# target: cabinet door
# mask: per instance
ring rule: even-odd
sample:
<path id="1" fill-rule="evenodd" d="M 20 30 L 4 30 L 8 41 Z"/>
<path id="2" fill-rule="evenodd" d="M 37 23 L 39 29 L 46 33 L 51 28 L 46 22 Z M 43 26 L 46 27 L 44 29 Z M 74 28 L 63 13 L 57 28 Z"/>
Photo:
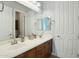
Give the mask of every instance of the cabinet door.
<path id="1" fill-rule="evenodd" d="M 45 56 L 44 55 L 46 52 L 43 51 L 47 49 L 43 47 L 46 45 L 44 44 L 41 45 L 37 46 L 36 49 L 36 56 L 37 58 L 41 58 Z"/>
<path id="2" fill-rule="evenodd" d="M 46 51 L 45 56 L 48 57 L 51 55 L 52 51 L 52 39 L 47 42 L 46 43 L 44 47 L 45 48 L 44 51 L 45 53 Z"/>
<path id="3" fill-rule="evenodd" d="M 36 49 L 37 48 L 34 48 L 26 52 L 25 53 L 25 58 L 36 58 L 36 51 L 35 53 Z"/>
<path id="4" fill-rule="evenodd" d="M 51 54 L 52 50 L 52 46 L 51 46 L 52 44 L 52 40 L 50 40 L 46 42 L 36 48 L 36 57 L 38 58 L 42 58 L 49 57 Z"/>

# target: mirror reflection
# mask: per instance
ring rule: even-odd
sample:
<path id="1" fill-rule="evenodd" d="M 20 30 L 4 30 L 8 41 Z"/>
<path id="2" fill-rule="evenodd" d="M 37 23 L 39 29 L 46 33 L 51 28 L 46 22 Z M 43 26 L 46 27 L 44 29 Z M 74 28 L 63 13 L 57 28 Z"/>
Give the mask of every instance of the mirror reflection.
<path id="1" fill-rule="evenodd" d="M 21 34 L 20 29 L 20 12 L 15 11 L 17 12 L 14 14 L 16 14 L 15 25 L 15 36 L 16 38 L 20 37 Z"/>
<path id="2" fill-rule="evenodd" d="M 25 15 L 22 13 L 18 11 L 16 11 L 15 14 L 15 37 L 18 38 L 20 37 L 21 38 L 25 36 Z"/>

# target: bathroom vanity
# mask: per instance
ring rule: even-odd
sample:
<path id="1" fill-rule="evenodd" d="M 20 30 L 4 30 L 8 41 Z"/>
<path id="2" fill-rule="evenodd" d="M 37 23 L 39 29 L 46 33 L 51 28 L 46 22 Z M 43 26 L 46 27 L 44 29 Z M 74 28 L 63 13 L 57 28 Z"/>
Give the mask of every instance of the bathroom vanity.
<path id="1" fill-rule="evenodd" d="M 53 39 L 49 40 L 37 46 L 32 49 L 21 54 L 15 57 L 18 58 L 40 58 L 49 57 L 51 55 L 52 49 L 52 40 Z"/>
<path id="2" fill-rule="evenodd" d="M 19 41 L 22 40 L 20 38 L 16 41 L 18 41 L 17 44 L 11 45 L 11 42 L 9 42 L 11 41 L 7 42 L 1 44 L 0 42 L 1 46 L 0 44 L 0 58 L 36 58 L 49 57 L 51 55 L 52 51 L 52 44 L 53 40 L 52 42 L 53 36 L 51 35 L 46 35 L 42 36 L 42 38 L 30 39 L 29 40 L 26 36 L 25 38 L 25 41 L 23 42 Z"/>

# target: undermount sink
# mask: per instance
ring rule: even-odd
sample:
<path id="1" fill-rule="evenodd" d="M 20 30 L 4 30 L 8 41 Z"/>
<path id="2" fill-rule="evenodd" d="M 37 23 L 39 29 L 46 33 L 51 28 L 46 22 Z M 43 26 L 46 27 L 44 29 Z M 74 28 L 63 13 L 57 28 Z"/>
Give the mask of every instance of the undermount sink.
<path id="1" fill-rule="evenodd" d="M 17 42 L 19 43 L 12 45 L 9 43 L 1 46 L 0 49 L 1 50 L 5 50 L 3 49 L 9 50 L 9 51 L 18 49 L 24 46 L 24 43 Z"/>

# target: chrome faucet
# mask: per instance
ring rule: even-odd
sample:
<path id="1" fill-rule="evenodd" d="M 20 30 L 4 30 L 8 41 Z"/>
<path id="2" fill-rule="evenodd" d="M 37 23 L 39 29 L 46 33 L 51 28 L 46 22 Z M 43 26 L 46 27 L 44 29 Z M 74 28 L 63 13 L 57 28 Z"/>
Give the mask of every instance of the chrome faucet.
<path id="1" fill-rule="evenodd" d="M 14 39 L 14 41 L 11 41 L 11 45 L 17 44 L 17 40 Z"/>
<path id="2" fill-rule="evenodd" d="M 21 37 L 21 42 L 24 42 L 24 37 Z"/>
<path id="3" fill-rule="evenodd" d="M 17 40 L 11 35 L 13 34 L 10 34 L 10 39 L 12 39 L 11 44 L 12 45 L 17 44 Z"/>

